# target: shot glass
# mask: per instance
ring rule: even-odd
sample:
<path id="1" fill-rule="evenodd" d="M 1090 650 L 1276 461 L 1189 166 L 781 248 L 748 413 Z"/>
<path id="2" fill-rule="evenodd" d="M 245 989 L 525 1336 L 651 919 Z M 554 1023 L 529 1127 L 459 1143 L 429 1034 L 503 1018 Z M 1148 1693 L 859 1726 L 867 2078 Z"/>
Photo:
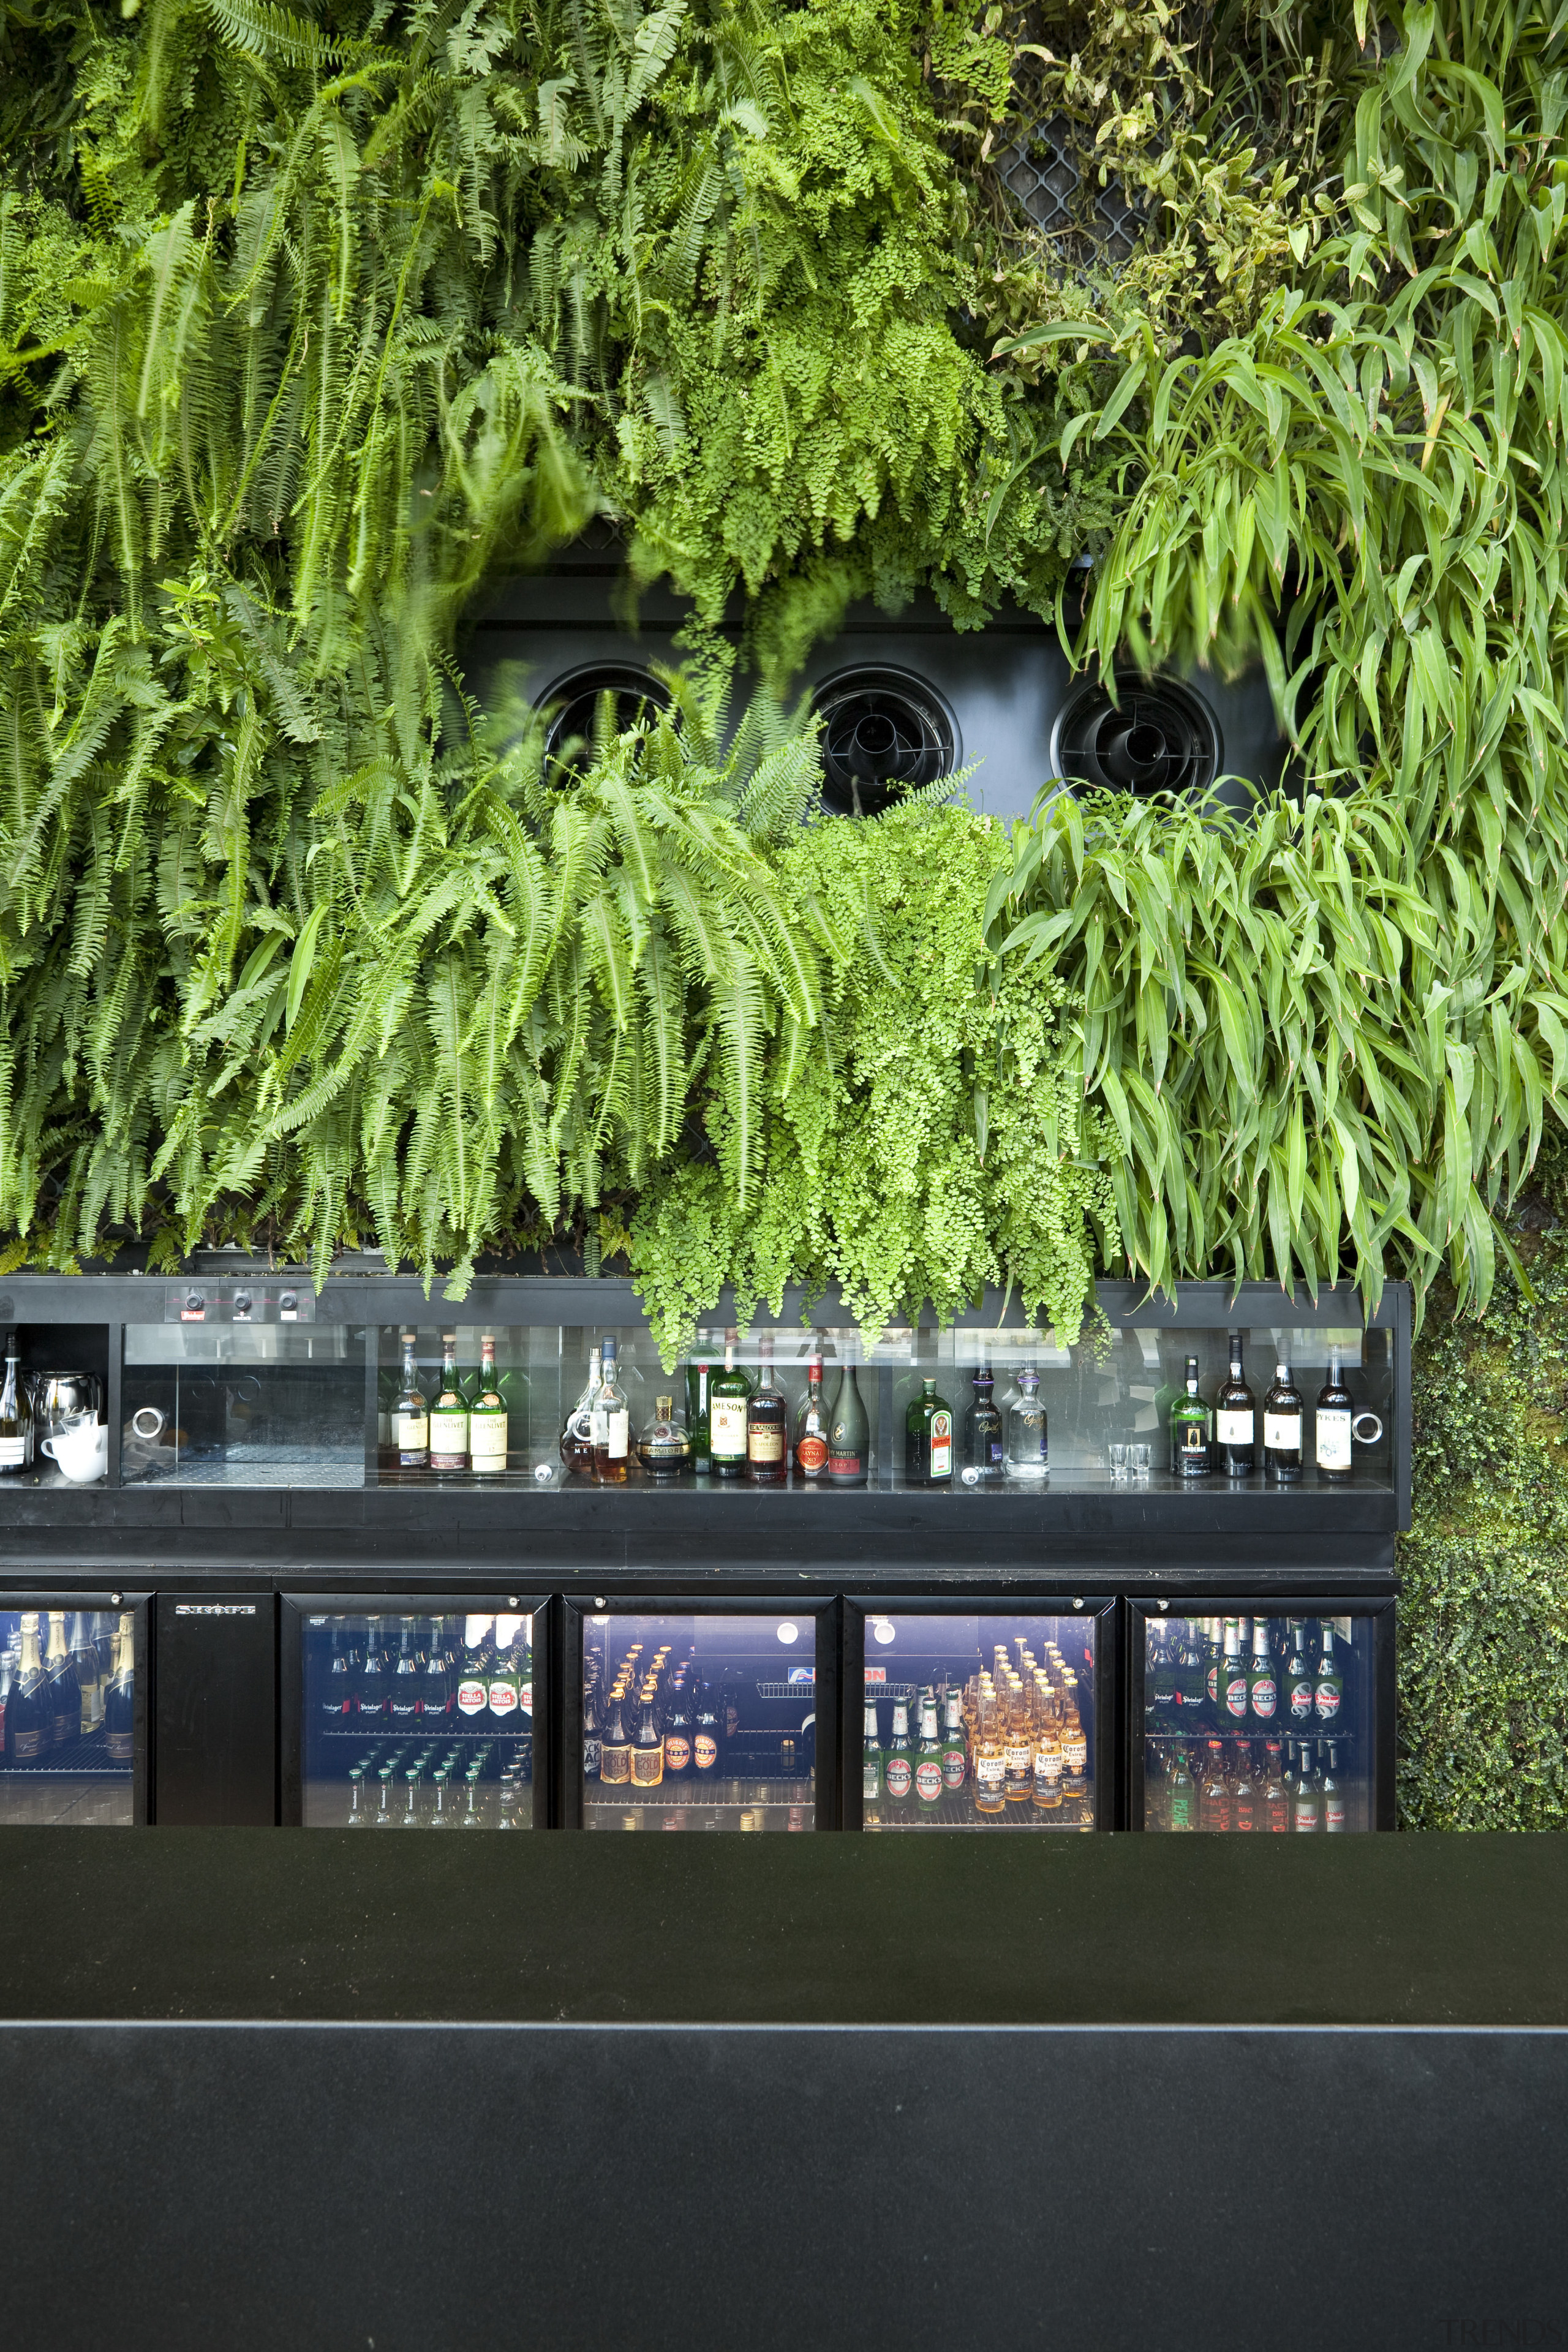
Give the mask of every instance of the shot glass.
<path id="1" fill-rule="evenodd" d="M 1129 1446 L 1124 1443 L 1111 1443 L 1108 1449 L 1110 1471 L 1113 1483 L 1126 1483 L 1128 1476 L 1128 1463 Z"/>
<path id="2" fill-rule="evenodd" d="M 1149 1444 L 1135 1444 L 1128 1448 L 1129 1460 L 1133 1483 L 1147 1484 L 1150 1476 L 1151 1449 Z"/>

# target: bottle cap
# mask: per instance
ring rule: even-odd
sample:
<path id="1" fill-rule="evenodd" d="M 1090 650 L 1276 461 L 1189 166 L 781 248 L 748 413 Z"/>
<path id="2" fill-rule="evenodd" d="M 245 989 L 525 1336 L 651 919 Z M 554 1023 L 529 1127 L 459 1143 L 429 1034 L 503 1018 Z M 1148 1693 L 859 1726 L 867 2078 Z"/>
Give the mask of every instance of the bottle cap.
<path id="1" fill-rule="evenodd" d="M 674 1401 L 672 1396 L 661 1395 L 656 1401 L 656 1410 L 657 1417 L 661 1420 L 668 1420 L 672 1416 Z"/>
<path id="2" fill-rule="evenodd" d="M 455 1329 L 443 1329 L 441 1336 L 443 1348 L 455 1348 L 457 1343 L 457 1333 Z"/>

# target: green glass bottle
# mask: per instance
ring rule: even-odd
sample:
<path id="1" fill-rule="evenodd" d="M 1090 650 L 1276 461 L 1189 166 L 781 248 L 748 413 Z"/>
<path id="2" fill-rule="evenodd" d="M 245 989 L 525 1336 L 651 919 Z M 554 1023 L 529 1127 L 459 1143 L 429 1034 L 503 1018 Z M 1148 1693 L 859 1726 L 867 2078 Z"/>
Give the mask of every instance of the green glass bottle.
<path id="1" fill-rule="evenodd" d="M 884 1752 L 879 1740 L 877 1705 L 874 1697 L 868 1696 L 865 1705 L 863 1805 L 868 1808 L 880 1802 L 884 1792 Z"/>
<path id="2" fill-rule="evenodd" d="M 1173 1475 L 1184 1479 L 1209 1475 L 1211 1467 L 1211 1426 L 1209 1408 L 1201 1396 L 1199 1387 L 1199 1359 L 1194 1354 L 1186 1356 L 1184 1392 L 1177 1398 L 1171 1408 L 1170 1422 L 1172 1466 Z"/>
<path id="3" fill-rule="evenodd" d="M 740 1339 L 737 1329 L 726 1330 L 724 1368 L 710 1376 L 709 1383 L 709 1411 L 710 1456 L 712 1471 L 723 1478 L 740 1478 L 745 1475 L 747 1461 L 747 1412 L 752 1385 L 734 1360 Z"/>
<path id="4" fill-rule="evenodd" d="M 910 1485 L 951 1485 L 952 1475 L 953 1430 L 952 1408 L 937 1395 L 935 1379 L 924 1378 L 921 1395 L 912 1400 L 906 1413 L 906 1478 Z"/>
<path id="5" fill-rule="evenodd" d="M 868 1483 L 869 1461 L 869 1425 L 867 1412 L 857 1386 L 855 1367 L 847 1362 L 843 1368 L 830 1421 L 828 1458 L 826 1475 L 829 1486 L 862 1486 Z"/>

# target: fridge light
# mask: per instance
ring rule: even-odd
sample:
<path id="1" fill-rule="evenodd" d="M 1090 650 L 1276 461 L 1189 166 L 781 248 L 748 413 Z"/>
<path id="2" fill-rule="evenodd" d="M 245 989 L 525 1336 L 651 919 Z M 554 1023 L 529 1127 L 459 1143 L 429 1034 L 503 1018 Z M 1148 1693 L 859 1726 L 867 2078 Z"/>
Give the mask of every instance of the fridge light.
<path id="1" fill-rule="evenodd" d="M 896 1637 L 895 1629 L 891 1622 L 884 1618 L 877 1622 L 873 1629 L 875 1637 L 878 1642 L 885 1644 L 892 1643 Z"/>
<path id="2" fill-rule="evenodd" d="M 777 1626 L 777 1639 L 781 1643 L 792 1644 L 798 1639 L 799 1628 L 795 1622 L 785 1621 Z"/>

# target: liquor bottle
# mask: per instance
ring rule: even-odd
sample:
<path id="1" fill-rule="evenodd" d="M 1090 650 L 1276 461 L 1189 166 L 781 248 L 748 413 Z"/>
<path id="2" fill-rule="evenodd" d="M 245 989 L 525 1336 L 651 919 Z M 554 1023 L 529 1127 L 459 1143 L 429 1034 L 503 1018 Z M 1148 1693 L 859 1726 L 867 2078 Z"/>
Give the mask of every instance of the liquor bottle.
<path id="1" fill-rule="evenodd" d="M 710 1376 L 709 1385 L 709 1415 L 711 1469 L 724 1478 L 741 1478 L 745 1473 L 747 1459 L 747 1408 L 751 1394 L 749 1380 L 734 1361 L 739 1342 L 738 1330 L 731 1326 L 726 1332 L 724 1367 Z"/>
<path id="2" fill-rule="evenodd" d="M 81 1737 L 89 1737 L 98 1731 L 102 1720 L 102 1690 L 99 1680 L 97 1651 L 91 1637 L 88 1613 L 78 1612 L 72 1616 L 68 1630 L 68 1643 L 80 1697 L 79 1730 Z"/>
<path id="3" fill-rule="evenodd" d="M 1315 1455 L 1320 1475 L 1333 1483 L 1346 1483 L 1352 1476 L 1353 1401 L 1342 1379 L 1341 1349 L 1330 1347 L 1328 1377 L 1317 1398 L 1315 1416 Z"/>
<path id="4" fill-rule="evenodd" d="M 1167 1802 L 1170 1831 L 1176 1832 L 1195 1832 L 1197 1822 L 1197 1791 L 1184 1748 L 1178 1746 L 1174 1752 Z"/>
<path id="5" fill-rule="evenodd" d="M 109 1761 L 129 1764 L 134 1758 L 134 1640 L 132 1613 L 121 1615 L 115 1670 L 105 1694 L 104 1713 L 106 1749 Z"/>
<path id="6" fill-rule="evenodd" d="M 1048 1439 L 1047 1409 L 1038 1395 L 1038 1373 L 1026 1366 L 1019 1373 L 1020 1394 L 1008 1408 L 1005 1429 L 1005 1476 L 1026 1482 L 1044 1481 L 1048 1475 Z"/>
<path id="7" fill-rule="evenodd" d="M 631 1776 L 631 1742 L 626 1726 L 626 1700 L 618 1686 L 611 1695 L 600 1750 L 599 1777 L 604 1785 L 628 1785 Z"/>
<path id="8" fill-rule="evenodd" d="M 893 1704 L 892 1733 L 885 1756 L 884 1782 L 886 1801 L 889 1808 L 906 1810 L 914 1791 L 914 1749 L 909 1730 L 907 1701 L 900 1697 Z"/>
<path id="9" fill-rule="evenodd" d="M 561 1459 L 569 1475 L 591 1477 L 594 1465 L 592 1420 L 594 1402 L 601 1387 L 602 1361 L 600 1348 L 596 1345 L 591 1349 L 587 1382 L 563 1423 L 560 1444 Z"/>
<path id="10" fill-rule="evenodd" d="M 711 1780 L 721 1777 L 720 1767 L 725 1753 L 724 1727 L 711 1684 L 704 1678 L 698 1689 L 693 1710 L 693 1765 L 698 1777 Z"/>
<path id="11" fill-rule="evenodd" d="M 686 1373 L 687 1401 L 687 1418 L 691 1447 L 691 1467 L 698 1475 L 709 1475 L 711 1468 L 710 1428 L 710 1388 L 712 1368 L 706 1355 L 700 1353 L 688 1363 Z M 700 1343 L 705 1336 L 700 1332 L 698 1336 Z"/>
<path id="12" fill-rule="evenodd" d="M 1289 1811 L 1282 1758 L 1281 1742 L 1278 1739 L 1269 1739 L 1266 1744 L 1262 1797 L 1263 1822 L 1266 1831 L 1272 1833 L 1286 1832 L 1289 1827 Z"/>
<path id="13" fill-rule="evenodd" d="M 427 1737 L 438 1736 L 449 1727 L 455 1706 L 450 1660 L 447 1650 L 446 1628 L 443 1621 L 436 1620 L 431 1624 L 429 1643 L 418 1675 L 421 1724 Z"/>
<path id="14" fill-rule="evenodd" d="M 1264 1398 L 1264 1475 L 1279 1484 L 1299 1481 L 1301 1475 L 1302 1455 L 1303 1401 L 1294 1383 L 1289 1363 L 1281 1359 L 1277 1365 L 1275 1380 Z"/>
<path id="15" fill-rule="evenodd" d="M 692 1444 L 684 1423 L 676 1415 L 674 1395 L 665 1394 L 656 1399 L 656 1420 L 645 1429 L 637 1444 L 637 1455 L 647 1475 L 655 1483 L 668 1484 L 679 1478 L 692 1464 Z"/>
<path id="16" fill-rule="evenodd" d="M 1233 1827 L 1237 1833 L 1258 1832 L 1263 1826 L 1258 1786 L 1255 1772 L 1255 1762 L 1250 1742 L 1244 1740 L 1238 1743 L 1237 1767 L 1233 1779 Z"/>
<path id="17" fill-rule="evenodd" d="M 645 1685 L 639 1706 L 638 1728 L 630 1750 L 630 1782 L 635 1788 L 645 1789 L 659 1786 L 664 1779 L 664 1742 L 656 1719 L 654 1691 L 651 1684 Z"/>
<path id="18" fill-rule="evenodd" d="M 1205 1832 L 1228 1832 L 1232 1826 L 1231 1787 L 1225 1770 L 1223 1742 L 1217 1737 L 1207 1740 L 1199 1798 L 1199 1826 Z"/>
<path id="19" fill-rule="evenodd" d="M 921 1814 L 934 1817 L 940 1806 L 944 1788 L 942 1746 L 939 1736 L 936 1701 L 932 1697 L 922 1697 L 921 1711 L 921 1738 L 914 1766 L 914 1785 Z"/>
<path id="20" fill-rule="evenodd" d="M 451 1475 L 467 1471 L 469 1460 L 469 1413 L 458 1371 L 456 1330 L 442 1331 L 443 1360 L 440 1385 L 429 1414 L 429 1466 L 433 1472 Z"/>
<path id="21" fill-rule="evenodd" d="M 860 1486 L 868 1484 L 869 1465 L 869 1423 L 866 1408 L 858 1391 L 854 1364 L 847 1362 L 842 1370 L 829 1423 L 828 1451 L 826 1476 L 827 1485 L 837 1486 Z"/>
<path id="22" fill-rule="evenodd" d="M 1219 1719 L 1231 1728 L 1244 1727 L 1247 1717 L 1249 1699 L 1248 1675 L 1241 1653 L 1241 1620 L 1226 1619 L 1224 1651 L 1219 1672 Z"/>
<path id="23" fill-rule="evenodd" d="M 391 1727 L 406 1733 L 417 1727 L 422 1714 L 422 1662 L 416 1643 L 416 1624 L 412 1616 L 403 1618 L 398 1653 L 393 1666 L 387 1696 L 386 1716 Z"/>
<path id="24" fill-rule="evenodd" d="M 617 1382 L 618 1349 L 615 1336 L 606 1334 L 602 1346 L 602 1372 L 600 1389 L 593 1405 L 594 1474 L 599 1483 L 622 1484 L 627 1481 L 631 1442 L 629 1409 L 625 1392 Z"/>
<path id="25" fill-rule="evenodd" d="M 65 1746 L 79 1736 L 80 1713 L 80 1691 L 66 1642 L 64 1612 L 48 1612 L 48 1643 L 44 1662 L 51 1717 L 51 1742 L 56 1748 Z"/>
<path id="26" fill-rule="evenodd" d="M 1259 1617 L 1253 1620 L 1252 1651 L 1248 1664 L 1248 1714 L 1252 1721 L 1263 1726 L 1271 1725 L 1278 1717 L 1279 1694 L 1268 1619 Z"/>
<path id="27" fill-rule="evenodd" d="M 823 1478 L 829 1457 L 829 1417 L 822 1389 L 823 1367 L 821 1355 L 814 1351 L 808 1360 L 806 1394 L 796 1416 L 794 1445 L 795 1466 L 801 1476 L 816 1483 Z"/>
<path id="28" fill-rule="evenodd" d="M 465 1618 L 462 1657 L 459 1663 L 456 1686 L 455 1729 L 469 1733 L 482 1732 L 487 1727 L 489 1698 L 486 1655 L 493 1622 L 483 1615 L 470 1614 Z"/>
<path id="29" fill-rule="evenodd" d="M 746 1474 L 750 1484 L 763 1486 L 787 1485 L 789 1465 L 788 1407 L 786 1399 L 775 1384 L 773 1374 L 773 1342 L 770 1333 L 759 1339 L 759 1380 L 746 1405 Z"/>
<path id="30" fill-rule="evenodd" d="M 392 1409 L 392 1444 L 397 1467 L 404 1470 L 426 1470 L 429 1466 L 429 1438 L 427 1401 L 418 1379 L 416 1357 L 416 1333 L 405 1328 L 401 1335 L 403 1357 L 398 1391 Z"/>
<path id="31" fill-rule="evenodd" d="M 1184 1391 L 1171 1406 L 1170 1436 L 1173 1469 L 1177 1477 L 1187 1478 L 1209 1475 L 1211 1465 L 1210 1410 L 1200 1395 L 1198 1357 L 1188 1354 L 1184 1363 Z"/>
<path id="32" fill-rule="evenodd" d="M 1233 1478 L 1251 1477 L 1256 1468 L 1256 1413 L 1254 1395 L 1243 1374 L 1243 1336 L 1234 1331 L 1228 1335 L 1228 1373 L 1215 1398 L 1215 1467 L 1220 1475 Z"/>
<path id="33" fill-rule="evenodd" d="M 1331 1621 L 1321 1621 L 1321 1656 L 1316 1671 L 1314 1692 L 1314 1712 L 1318 1723 L 1324 1726 L 1335 1726 L 1342 1711 L 1343 1694 L 1343 1672 L 1337 1660 L 1334 1646 L 1334 1629 Z"/>
<path id="34" fill-rule="evenodd" d="M 678 1675 L 673 1689 L 664 1735 L 664 1769 L 667 1777 L 686 1778 L 692 1769 L 693 1748 L 692 1699 L 682 1676 Z"/>
<path id="35" fill-rule="evenodd" d="M 0 1380 L 0 1473 L 22 1473 L 33 1464 L 35 1439 L 35 1421 L 28 1391 L 19 1373 L 16 1333 L 13 1330 L 6 1335 L 4 1375 Z"/>
<path id="36" fill-rule="evenodd" d="M 38 1618 L 36 1612 L 23 1612 L 20 1622 L 21 1651 L 7 1696 L 5 1727 L 5 1759 L 8 1763 L 41 1762 L 47 1755 L 53 1741 L 52 1704 L 39 1651 Z"/>
<path id="37" fill-rule="evenodd" d="M 868 1693 L 866 1698 L 864 1711 L 863 1770 L 863 1809 L 881 1802 L 885 1790 L 885 1757 L 879 1737 L 877 1704 L 874 1696 Z"/>
<path id="38" fill-rule="evenodd" d="M 1290 1790 L 1292 1830 L 1298 1832 L 1316 1832 L 1322 1827 L 1322 1808 L 1320 1792 L 1312 1769 L 1311 1742 L 1302 1740 L 1299 1746 L 1297 1773 Z"/>
<path id="39" fill-rule="evenodd" d="M 910 1402 L 906 1416 L 906 1479 L 911 1484 L 931 1486 L 951 1485 L 952 1475 L 952 1414 L 950 1407 L 937 1395 L 935 1379 L 924 1378 L 921 1395 Z"/>
<path id="40" fill-rule="evenodd" d="M 509 1412 L 498 1378 L 495 1358 L 496 1345 L 493 1333 L 483 1332 L 480 1340 L 480 1362 L 477 1383 L 469 1393 L 468 1440 L 473 1475 L 491 1476 L 505 1474 L 509 1461 Z"/>
<path id="41" fill-rule="evenodd" d="M 949 1689 L 945 1702 L 945 1727 L 942 1746 L 943 1785 L 949 1794 L 958 1794 L 964 1788 L 968 1776 L 968 1748 L 962 1713 L 962 1695 L 957 1689 Z"/>
<path id="42" fill-rule="evenodd" d="M 1284 1703 L 1291 1724 L 1299 1730 L 1310 1723 L 1314 1711 L 1315 1679 L 1306 1649 L 1303 1621 L 1290 1620 L 1289 1623 L 1289 1654 L 1284 1671 Z"/>
<path id="43" fill-rule="evenodd" d="M 988 1366 L 980 1366 L 973 1376 L 973 1400 L 965 1415 L 965 1465 L 975 1473 L 975 1484 L 998 1485 L 1005 1481 L 1005 1436 L 1003 1416 L 994 1399 L 994 1377 Z"/>
<path id="44" fill-rule="evenodd" d="M 1326 1761 L 1321 1778 L 1322 1824 L 1325 1832 L 1343 1832 L 1347 1827 L 1346 1799 L 1341 1777 L 1338 1742 L 1329 1741 L 1326 1745 Z"/>
<path id="45" fill-rule="evenodd" d="M 983 1684 L 979 1700 L 973 1759 L 975 1811 L 981 1814 L 994 1817 L 1005 1811 L 1005 1761 L 996 1722 L 994 1694 Z"/>

